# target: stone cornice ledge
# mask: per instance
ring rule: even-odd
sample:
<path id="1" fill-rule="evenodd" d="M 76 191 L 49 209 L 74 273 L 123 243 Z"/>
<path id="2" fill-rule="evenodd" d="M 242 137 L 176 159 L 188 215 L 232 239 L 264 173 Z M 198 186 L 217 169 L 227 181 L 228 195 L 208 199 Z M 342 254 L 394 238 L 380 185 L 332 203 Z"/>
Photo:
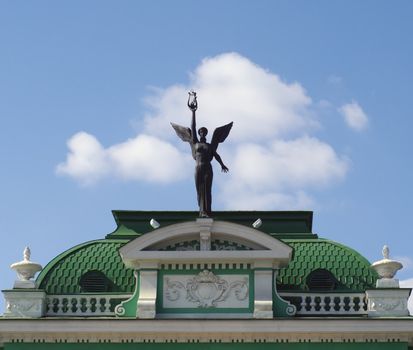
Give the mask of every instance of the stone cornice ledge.
<path id="1" fill-rule="evenodd" d="M 413 343 L 413 318 L 397 319 L 356 319 L 352 318 L 342 319 L 307 319 L 277 320 L 172 320 L 102 319 L 40 319 L 34 320 L 0 319 L 0 343 L 15 341 L 30 342 L 53 342 L 58 341 L 76 342 L 80 341 L 91 342 L 101 341 L 114 342 L 121 342 L 125 341 L 134 342 L 152 341 L 159 342 L 209 342 L 214 341 L 229 342 L 233 341 L 248 342 L 260 341 L 265 342 L 333 342 L 354 341 L 358 342 L 373 341 L 385 342 L 390 341 L 397 341 L 408 342 L 411 347 Z"/>

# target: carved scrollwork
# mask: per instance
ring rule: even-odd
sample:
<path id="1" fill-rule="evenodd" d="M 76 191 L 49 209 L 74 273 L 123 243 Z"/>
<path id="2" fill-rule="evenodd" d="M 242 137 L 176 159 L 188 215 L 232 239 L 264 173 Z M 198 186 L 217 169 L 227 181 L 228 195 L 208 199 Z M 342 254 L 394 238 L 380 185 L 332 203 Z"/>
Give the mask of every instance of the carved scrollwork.
<path id="1" fill-rule="evenodd" d="M 246 277 L 244 280 L 240 281 L 236 281 L 231 283 L 230 286 L 230 291 L 234 291 L 234 294 L 237 299 L 237 300 L 241 301 L 246 299 L 248 296 L 249 291 L 248 288 L 248 280 Z"/>
<path id="2" fill-rule="evenodd" d="M 199 307 L 203 308 L 210 307 L 216 307 L 218 302 L 225 300 L 229 286 L 228 282 L 226 280 L 222 279 L 215 275 L 210 271 L 204 270 L 190 280 L 188 282 L 186 286 L 187 294 L 187 300 L 197 303 Z"/>
<path id="3" fill-rule="evenodd" d="M 180 282 L 178 281 L 172 281 L 168 278 L 166 278 L 165 281 L 166 288 L 165 293 L 166 298 L 171 301 L 173 301 L 178 300 L 181 296 L 180 290 L 186 290 L 185 286 Z"/>
<path id="4" fill-rule="evenodd" d="M 200 308 L 216 308 L 220 302 L 226 301 L 231 294 L 237 301 L 242 301 L 248 298 L 249 293 L 248 278 L 230 282 L 216 275 L 212 271 L 204 270 L 197 275 L 187 280 L 186 284 L 178 281 L 173 281 L 169 278 L 165 278 L 165 298 L 170 301 L 175 301 L 184 297 L 185 292 L 186 294 L 185 298 L 187 302 L 194 303 Z"/>
<path id="5" fill-rule="evenodd" d="M 126 311 L 126 310 L 123 305 L 120 304 L 115 307 L 115 313 L 117 316 L 121 316 L 125 315 Z"/>

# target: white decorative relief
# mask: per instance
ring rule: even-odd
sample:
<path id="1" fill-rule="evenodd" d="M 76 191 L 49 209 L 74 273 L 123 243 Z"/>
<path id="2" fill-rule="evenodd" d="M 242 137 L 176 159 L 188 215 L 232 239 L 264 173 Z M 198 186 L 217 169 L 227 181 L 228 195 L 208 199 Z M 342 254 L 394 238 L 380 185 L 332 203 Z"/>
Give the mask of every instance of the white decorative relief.
<path id="1" fill-rule="evenodd" d="M 406 306 L 404 301 L 396 299 L 392 299 L 388 300 L 384 298 L 379 298 L 374 300 L 371 304 L 372 308 L 373 308 L 379 311 L 386 311 L 386 312 L 394 310 L 401 310 Z"/>
<path id="2" fill-rule="evenodd" d="M 163 280 L 164 289 L 163 294 L 163 308 L 249 308 L 249 276 L 240 274 L 235 275 L 231 274 L 217 275 L 210 271 L 205 270 L 196 275 L 164 275 Z"/>
<path id="3" fill-rule="evenodd" d="M 3 291 L 5 299 L 6 309 L 4 313 L 4 317 L 23 318 L 38 318 L 44 316 L 45 304 L 45 298 L 46 296 L 44 291 L 30 291 L 22 289 L 20 290 L 15 290 Z"/>
<path id="4" fill-rule="evenodd" d="M 367 290 L 366 292 L 368 303 L 368 316 L 372 317 L 389 316 L 407 316 L 409 313 L 407 303 L 409 297 L 410 291 L 409 289 L 377 289 L 375 290 Z"/>

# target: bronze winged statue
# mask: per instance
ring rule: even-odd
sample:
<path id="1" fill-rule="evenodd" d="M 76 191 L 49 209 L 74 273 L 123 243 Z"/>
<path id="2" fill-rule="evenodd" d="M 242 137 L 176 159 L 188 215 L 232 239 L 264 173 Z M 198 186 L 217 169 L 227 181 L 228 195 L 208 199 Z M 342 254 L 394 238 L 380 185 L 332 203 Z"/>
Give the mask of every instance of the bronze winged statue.
<path id="1" fill-rule="evenodd" d="M 210 217 L 212 213 L 211 208 L 212 197 L 211 192 L 212 188 L 213 172 L 211 164 L 212 159 L 215 158 L 221 166 L 223 172 L 228 172 L 228 169 L 217 152 L 218 145 L 225 141 L 233 125 L 233 122 L 215 129 L 210 144 L 206 140 L 206 136 L 208 132 L 207 128 L 202 127 L 198 130 L 199 140 L 196 131 L 196 118 L 195 113 L 198 107 L 196 93 L 195 91 L 189 91 L 188 106 L 192 113 L 192 119 L 191 128 L 184 127 L 173 123 L 171 124 L 178 136 L 184 141 L 189 143 L 191 147 L 193 157 L 196 162 L 195 171 L 195 181 L 200 217 Z"/>

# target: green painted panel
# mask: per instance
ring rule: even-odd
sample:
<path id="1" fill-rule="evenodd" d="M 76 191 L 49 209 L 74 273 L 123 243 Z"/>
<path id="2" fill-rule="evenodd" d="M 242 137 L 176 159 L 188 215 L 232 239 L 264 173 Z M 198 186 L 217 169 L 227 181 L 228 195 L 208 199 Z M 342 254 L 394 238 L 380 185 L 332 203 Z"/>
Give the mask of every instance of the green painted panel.
<path id="1" fill-rule="evenodd" d="M 114 349 L 133 350 L 193 350 L 195 346 L 197 350 L 408 350 L 408 344 L 403 342 L 387 343 L 370 342 L 362 343 L 352 343 L 348 342 L 344 343 L 314 343 L 310 342 L 300 343 L 238 343 L 233 343 L 8 343 L 4 344 L 4 350 L 85 350 L 110 350 Z"/>

